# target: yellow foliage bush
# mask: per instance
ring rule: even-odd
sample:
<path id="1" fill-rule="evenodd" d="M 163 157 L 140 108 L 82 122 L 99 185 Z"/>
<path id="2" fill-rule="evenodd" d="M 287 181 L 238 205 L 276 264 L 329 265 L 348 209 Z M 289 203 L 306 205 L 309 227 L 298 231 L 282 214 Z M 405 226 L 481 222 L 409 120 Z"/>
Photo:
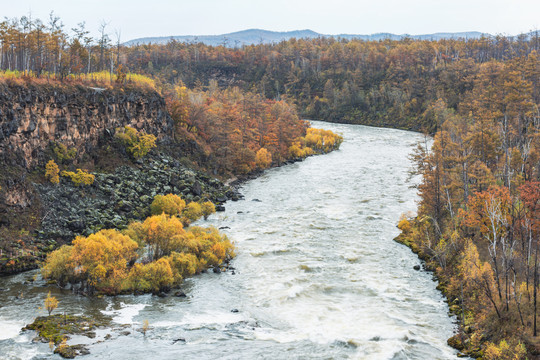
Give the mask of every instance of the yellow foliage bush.
<path id="1" fill-rule="evenodd" d="M 267 149 L 263 147 L 258 150 L 255 158 L 256 166 L 261 169 L 265 169 L 269 167 L 271 165 L 272 161 L 272 155 Z"/>
<path id="2" fill-rule="evenodd" d="M 198 258 L 194 254 L 190 253 L 179 252 L 173 251 L 171 255 L 165 258 L 169 263 L 173 272 L 173 275 L 176 281 L 180 282 L 183 279 L 189 276 L 196 274 L 199 264 Z"/>
<path id="3" fill-rule="evenodd" d="M 50 182 L 54 184 L 58 184 L 59 182 L 59 170 L 58 165 L 53 161 L 55 160 L 50 160 L 46 165 L 46 169 L 45 176 Z"/>
<path id="4" fill-rule="evenodd" d="M 180 283 L 185 278 L 200 272 L 210 267 L 216 267 L 235 256 L 233 244 L 215 228 L 192 227 L 185 229 L 180 219 L 163 212 L 159 215 L 151 216 L 143 222 L 134 222 L 122 233 L 115 230 L 104 230 L 86 237 L 79 236 L 73 241 L 73 245 L 65 246 L 49 254 L 42 268 L 43 278 L 53 279 L 62 285 L 68 283 L 86 283 L 87 289 L 106 294 L 116 294 L 124 292 L 155 292 L 165 290 Z M 214 210 L 212 202 L 202 204 L 190 203 L 190 212 L 201 215 L 205 206 L 207 212 Z M 136 262 L 138 249 L 146 251 L 152 262 L 145 264 Z"/>
<path id="5" fill-rule="evenodd" d="M 54 279 L 62 286 L 68 283 L 70 279 L 74 272 L 75 267 L 71 260 L 71 257 L 73 246 L 69 245 L 65 245 L 47 255 L 46 261 L 41 270 L 42 276 L 47 279 Z"/>
<path id="6" fill-rule="evenodd" d="M 129 225 L 127 232 L 133 237 L 136 242 L 149 245 L 151 248 L 151 259 L 158 259 L 169 254 L 178 247 L 182 237 L 185 233 L 182 222 L 176 217 L 163 213 L 160 215 L 155 215 L 148 218 L 142 223 L 135 222 Z"/>
<path id="7" fill-rule="evenodd" d="M 233 250 L 234 248 L 228 239 L 226 235 L 222 234 L 214 227 L 205 228 L 196 226 L 188 228 L 188 236 L 192 236 L 196 241 L 197 245 L 195 254 L 212 266 L 216 266 L 226 260 L 234 257 L 235 255 Z M 217 244 L 221 244 L 218 248 L 213 246 Z"/>
<path id="8" fill-rule="evenodd" d="M 77 168 L 77 172 L 66 171 L 62 171 L 61 174 L 62 176 L 69 177 L 76 186 L 87 185 L 92 185 L 95 179 L 95 176 L 86 172 L 86 171 Z"/>
<path id="9" fill-rule="evenodd" d="M 299 144 L 294 144 L 289 147 L 289 153 L 290 157 L 295 158 L 303 157 L 300 155 L 302 154 L 302 150 Z"/>
<path id="10" fill-rule="evenodd" d="M 192 202 L 188 204 L 187 205 L 182 214 L 182 221 L 185 226 L 187 226 L 198 219 L 202 216 L 203 216 L 203 210 L 202 205 L 196 202 Z"/>
<path id="11" fill-rule="evenodd" d="M 129 126 L 124 126 L 126 127 L 116 129 L 115 137 L 120 140 L 121 143 L 123 143 L 129 153 L 136 159 L 143 157 L 148 154 L 150 150 L 156 146 L 156 137 L 151 134 L 147 134 L 143 132 L 139 132 L 135 129 Z"/>
<path id="12" fill-rule="evenodd" d="M 410 231 L 409 230 L 411 229 L 411 225 L 409 221 L 405 218 L 404 218 L 400 220 L 398 224 L 398 228 L 405 233 Z"/>
<path id="13" fill-rule="evenodd" d="M 116 230 L 111 229 L 107 229 L 91 235 L 87 237 L 78 236 L 73 242 L 73 247 L 70 261 L 74 263 L 77 275 L 87 279 L 92 285 L 101 287 L 109 281 L 114 280 L 122 276 L 127 268 L 128 264 L 136 259 L 137 255 L 135 251 L 138 247 L 137 243 L 125 235 Z"/>
<path id="14" fill-rule="evenodd" d="M 510 346 L 504 339 L 497 345 L 489 342 L 484 353 L 484 360 L 523 360 L 527 358 L 527 352 L 525 346 L 521 343 L 516 344 L 515 346 Z"/>
<path id="15" fill-rule="evenodd" d="M 309 147 L 306 147 L 302 149 L 301 153 L 301 157 L 305 158 L 305 157 L 313 155 L 315 153 L 313 149 Z"/>
<path id="16" fill-rule="evenodd" d="M 175 279 L 169 262 L 166 258 L 162 258 L 147 264 L 136 263 L 130 270 L 128 275 L 124 280 L 122 286 L 123 290 L 146 292 L 156 292 L 167 289 L 174 285 Z"/>
<path id="17" fill-rule="evenodd" d="M 297 138 L 293 144 L 289 148 L 289 154 L 291 158 L 304 158 L 312 155 L 316 153 L 326 153 L 338 149 L 343 141 L 343 137 L 329 130 L 310 128 L 308 128 L 304 137 Z"/>
<path id="18" fill-rule="evenodd" d="M 202 214 L 205 220 L 207 220 L 208 216 L 216 212 L 215 205 L 210 201 L 206 201 L 201 204 L 202 212 Z"/>
<path id="19" fill-rule="evenodd" d="M 150 207 L 152 215 L 158 215 L 164 213 L 168 215 L 180 215 L 186 206 L 185 202 L 180 196 L 172 194 L 168 194 L 166 195 L 156 195 Z"/>
<path id="20" fill-rule="evenodd" d="M 120 282 L 126 275 L 128 264 L 138 257 L 135 251 L 138 247 L 137 243 L 116 230 L 103 230 L 87 237 L 79 236 L 74 240 L 72 246 L 64 246 L 48 255 L 42 270 L 43 278 L 56 280 L 62 284 L 69 282 L 86 282 L 92 287 L 99 291 L 107 293 L 115 293 L 120 286 Z"/>
<path id="21" fill-rule="evenodd" d="M 326 153 L 338 149 L 341 144 L 343 140 L 342 136 L 336 134 L 329 130 L 310 128 L 308 128 L 306 133 L 305 140 L 306 146 L 321 152 Z"/>

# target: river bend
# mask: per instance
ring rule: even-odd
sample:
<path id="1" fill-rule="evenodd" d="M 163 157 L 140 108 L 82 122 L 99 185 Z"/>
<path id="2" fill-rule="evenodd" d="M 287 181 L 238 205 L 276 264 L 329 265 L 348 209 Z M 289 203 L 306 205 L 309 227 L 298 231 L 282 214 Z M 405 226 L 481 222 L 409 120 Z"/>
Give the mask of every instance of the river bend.
<path id="1" fill-rule="evenodd" d="M 400 231 L 396 227 L 400 214 L 416 210 L 417 194 L 407 176 L 411 166 L 408 156 L 421 135 L 406 131 L 314 122 L 314 126 L 342 133 L 344 141 L 339 151 L 268 171 L 262 176 L 245 184 L 241 190 L 246 200 L 226 204 L 226 211 L 212 216 L 206 223 L 219 227 L 236 243 L 238 256 L 232 264 L 237 270 L 221 274 L 207 273 L 187 280 L 183 288 L 188 297 L 122 296 L 91 300 L 38 282 L 23 284 L 35 271 L 0 279 L 0 323 L 0 354 L 9 359 L 57 359 L 45 344 L 31 344 L 32 333 L 19 333 L 19 329 L 45 311 L 38 309 L 49 290 L 60 299 L 59 310 L 96 316 L 110 315 L 119 326 L 114 330 L 100 330 L 95 339 L 75 338 L 69 343 L 89 342 L 91 354 L 80 359 L 350 359 L 456 359 L 456 351 L 446 345 L 446 339 L 453 335 L 455 327 L 447 314 L 448 308 L 429 272 L 412 270 L 419 260 L 408 248 L 393 241 Z M 145 337 L 135 330 L 145 319 L 152 327 Z M 109 333 L 113 338 L 98 343 Z M 15 297 L 22 292 L 24 299 Z"/>

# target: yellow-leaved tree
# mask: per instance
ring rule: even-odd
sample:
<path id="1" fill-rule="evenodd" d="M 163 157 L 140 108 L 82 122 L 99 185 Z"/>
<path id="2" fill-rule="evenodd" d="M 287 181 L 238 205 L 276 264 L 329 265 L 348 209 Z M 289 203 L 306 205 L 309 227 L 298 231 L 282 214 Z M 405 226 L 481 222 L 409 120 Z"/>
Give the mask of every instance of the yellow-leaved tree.
<path id="1" fill-rule="evenodd" d="M 85 171 L 81 169 L 77 169 L 77 172 L 66 171 L 62 171 L 61 174 L 62 176 L 69 177 L 76 186 L 90 185 L 94 183 L 95 177 L 94 175 L 90 174 Z"/>
<path id="2" fill-rule="evenodd" d="M 207 220 L 208 216 L 216 212 L 215 205 L 210 201 L 206 201 L 201 204 L 202 212 L 202 214 L 205 220 Z"/>
<path id="3" fill-rule="evenodd" d="M 138 247 L 137 243 L 117 230 L 109 229 L 100 231 L 87 237 L 79 236 L 74 240 L 72 246 L 64 246 L 49 255 L 42 269 L 42 275 L 47 279 L 49 278 L 73 283 L 80 282 L 85 283 L 88 291 L 96 290 L 106 293 L 116 293 L 120 287 L 122 279 L 126 276 L 128 265 L 136 260 L 137 256 L 135 251 Z"/>
<path id="4" fill-rule="evenodd" d="M 256 166 L 261 169 L 265 169 L 269 167 L 271 165 L 272 161 L 272 155 L 267 149 L 263 147 L 258 150 L 255 158 Z"/>
<path id="5" fill-rule="evenodd" d="M 179 245 L 180 239 L 185 233 L 182 222 L 176 217 L 163 213 L 149 217 L 143 223 L 135 222 L 129 225 L 127 232 L 133 238 L 140 243 L 146 244 L 150 246 L 150 258 L 154 260 L 170 254 Z"/>
<path id="6" fill-rule="evenodd" d="M 151 205 L 151 213 L 154 215 L 158 215 L 164 213 L 168 215 L 180 215 L 186 206 L 185 202 L 180 196 L 173 194 L 168 194 L 166 195 L 156 195 Z"/>
<path id="7" fill-rule="evenodd" d="M 182 214 L 182 221 L 185 227 L 186 226 L 187 226 L 198 219 L 202 216 L 203 216 L 203 210 L 202 205 L 196 202 L 192 202 L 188 204 L 187 205 Z"/>
<path id="8" fill-rule="evenodd" d="M 53 161 L 55 160 L 50 160 L 46 165 L 46 169 L 45 176 L 50 182 L 54 184 L 58 184 L 59 182 L 59 169 L 58 165 Z"/>
<path id="9" fill-rule="evenodd" d="M 49 317 L 50 316 L 53 310 L 56 309 L 58 305 L 58 301 L 56 297 L 51 296 L 50 290 L 44 302 L 45 308 L 48 312 Z"/>
<path id="10" fill-rule="evenodd" d="M 136 159 L 143 157 L 148 154 L 150 150 L 156 146 L 156 137 L 151 134 L 147 134 L 144 132 L 140 132 L 133 128 L 134 127 L 126 126 L 125 127 L 116 129 L 115 137 L 120 140 L 121 143 L 123 143 L 129 153 Z"/>

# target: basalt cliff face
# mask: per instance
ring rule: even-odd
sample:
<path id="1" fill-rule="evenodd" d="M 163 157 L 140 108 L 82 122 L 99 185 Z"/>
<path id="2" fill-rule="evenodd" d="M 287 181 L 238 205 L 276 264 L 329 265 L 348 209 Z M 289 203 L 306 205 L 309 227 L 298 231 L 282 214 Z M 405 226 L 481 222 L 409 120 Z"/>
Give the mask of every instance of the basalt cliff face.
<path id="1" fill-rule="evenodd" d="M 169 139 L 173 131 L 173 123 L 165 108 L 165 101 L 157 92 L 150 90 L 101 89 L 78 86 L 20 85 L 0 84 L 0 160 L 2 164 L 16 165 L 28 168 L 42 164 L 48 159 L 44 158 L 45 151 L 51 142 L 58 142 L 68 147 L 76 147 L 79 157 L 92 152 L 98 145 L 100 139 L 114 134 L 115 128 L 127 125 L 154 135 L 161 141 Z"/>
<path id="2" fill-rule="evenodd" d="M 193 142 L 174 140 L 174 123 L 167 111 L 164 98 L 154 90 L 128 87 L 105 89 L 68 85 L 28 84 L 8 84 L 0 82 L 0 274 L 12 273 L 36 267 L 46 254 L 60 245 L 69 242 L 77 235 L 87 235 L 105 228 L 125 228 L 131 221 L 144 219 L 149 213 L 149 207 L 155 195 L 173 193 L 181 195 L 188 201 L 211 200 L 221 209 L 225 200 L 238 198 L 238 194 L 218 180 L 187 167 L 203 155 Z M 134 161 L 114 137 L 115 129 L 126 125 L 156 136 L 158 146 L 142 159 Z M 92 185 L 78 187 L 68 178 L 61 176 L 59 184 L 52 184 L 45 179 L 45 164 L 51 159 L 55 160 L 62 170 L 85 169 L 96 176 Z M 75 158 L 61 160 L 52 148 L 59 143 L 76 152 Z"/>

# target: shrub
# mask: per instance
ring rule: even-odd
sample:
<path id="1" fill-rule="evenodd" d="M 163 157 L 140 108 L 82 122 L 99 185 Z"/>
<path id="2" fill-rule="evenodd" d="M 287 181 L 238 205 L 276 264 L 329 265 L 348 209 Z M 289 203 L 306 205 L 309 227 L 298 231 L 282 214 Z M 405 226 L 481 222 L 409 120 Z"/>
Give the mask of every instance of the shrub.
<path id="1" fill-rule="evenodd" d="M 146 292 L 158 292 L 171 287 L 175 283 L 172 269 L 169 263 L 164 257 L 156 261 L 146 264 L 137 263 L 130 269 L 129 274 L 124 280 L 122 288 L 126 290 Z"/>
<path id="2" fill-rule="evenodd" d="M 53 310 L 57 308 L 58 304 L 58 299 L 57 301 L 56 297 L 51 297 L 51 295 L 50 290 L 44 302 L 45 307 L 48 312 L 49 317 L 50 316 Z"/>
<path id="3" fill-rule="evenodd" d="M 187 205 L 182 214 L 182 223 L 186 226 L 200 218 L 203 214 L 203 210 L 201 204 L 200 204 L 196 202 L 192 202 Z"/>
<path id="4" fill-rule="evenodd" d="M 143 323 L 143 325 L 141 329 L 145 337 L 147 331 L 149 330 L 149 322 L 148 320 L 144 320 Z"/>
<path id="5" fill-rule="evenodd" d="M 196 245 L 191 251 L 201 258 L 201 261 L 205 261 L 212 266 L 218 265 L 234 257 L 233 245 L 231 244 L 226 235 L 222 234 L 214 227 L 205 228 L 196 226 L 188 229 L 188 238 L 192 236 Z M 221 244 L 218 248 L 213 246 L 217 244 Z"/>
<path id="6" fill-rule="evenodd" d="M 176 217 L 162 213 L 161 215 L 155 215 L 147 218 L 142 224 L 137 222 L 130 224 L 128 228 L 128 233 L 136 239 L 134 240 L 140 243 L 149 245 L 151 248 L 151 259 L 158 259 L 169 254 L 179 246 L 181 235 L 182 237 L 185 233 L 182 222 Z"/>
<path id="7" fill-rule="evenodd" d="M 316 152 L 321 153 L 326 153 L 338 149 L 343 141 L 343 137 L 331 131 L 322 129 L 308 128 L 305 137 L 296 139 L 298 140 L 289 148 L 289 152 L 292 157 L 304 157 L 309 156 Z"/>
<path id="8" fill-rule="evenodd" d="M 116 129 L 115 137 L 125 146 L 127 151 L 136 159 L 138 159 L 148 154 L 150 150 L 156 146 L 156 137 L 151 134 L 147 134 L 143 132 L 139 132 L 135 129 L 129 126 L 124 126 L 126 127 Z"/>
<path id="9" fill-rule="evenodd" d="M 151 291 L 156 292 L 172 286 L 173 282 L 173 273 L 169 263 L 166 259 L 161 258 L 156 261 L 150 263 L 143 266 L 142 271 L 142 275 L 149 285 Z"/>
<path id="10" fill-rule="evenodd" d="M 171 267 L 175 281 L 179 282 L 183 279 L 189 276 L 196 274 L 198 267 L 199 260 L 194 254 L 174 251 L 171 255 L 165 258 L 169 263 Z"/>
<path id="11" fill-rule="evenodd" d="M 289 147 L 289 156 L 293 158 L 297 158 L 301 157 L 302 151 L 300 146 L 298 145 L 300 144 L 294 144 Z"/>
<path id="12" fill-rule="evenodd" d="M 489 360 L 519 360 L 527 358 L 527 353 L 526 349 L 524 345 L 520 343 L 514 346 L 510 346 L 504 339 L 497 345 L 489 342 L 484 353 L 484 359 Z"/>
<path id="13" fill-rule="evenodd" d="M 216 212 L 215 206 L 212 202 L 208 201 L 207 201 L 201 204 L 202 211 L 202 214 L 205 220 L 207 220 L 208 216 Z"/>
<path id="14" fill-rule="evenodd" d="M 74 159 L 76 155 L 76 150 L 75 148 L 71 148 L 69 149 L 64 145 L 60 143 L 55 143 L 53 146 L 53 151 L 57 158 L 59 162 L 64 163 L 65 163 Z"/>
<path id="15" fill-rule="evenodd" d="M 409 221 L 405 218 L 404 218 L 400 220 L 398 224 L 398 228 L 405 233 L 409 232 L 410 228 L 411 230 L 411 225 Z"/>
<path id="16" fill-rule="evenodd" d="M 181 197 L 177 195 L 171 194 L 165 195 L 156 195 L 150 207 L 152 215 L 158 215 L 164 213 L 168 215 L 177 215 L 181 214 L 184 209 L 186 205 L 185 201 Z"/>
<path id="17" fill-rule="evenodd" d="M 92 185 L 95 179 L 95 176 L 86 172 L 86 171 L 77 168 L 77 172 L 66 171 L 62 171 L 61 175 L 67 177 L 69 177 L 76 186 L 87 185 Z"/>
<path id="18" fill-rule="evenodd" d="M 128 264 L 137 258 L 135 251 L 139 246 L 127 236 L 115 230 L 103 230 L 87 237 L 77 236 L 72 246 L 64 246 L 48 255 L 42 271 L 44 278 L 59 280 L 65 279 L 73 283 L 81 281 L 98 290 L 107 293 L 116 293 L 119 289 L 121 280 L 125 277 Z"/>
<path id="19" fill-rule="evenodd" d="M 42 276 L 48 279 L 54 279 L 62 286 L 68 283 L 71 277 L 74 272 L 74 266 L 71 261 L 71 258 L 73 246 L 69 245 L 65 245 L 47 255 L 46 261 L 44 265 L 41 270 Z"/>
<path id="20" fill-rule="evenodd" d="M 272 161 L 272 156 L 270 152 L 266 149 L 263 147 L 257 151 L 255 159 L 257 167 L 263 169 L 267 168 L 271 165 Z"/>
<path id="21" fill-rule="evenodd" d="M 58 165 L 53 161 L 55 160 L 50 160 L 46 165 L 46 169 L 45 176 L 50 182 L 54 184 L 58 184 L 59 182 L 59 170 Z"/>

